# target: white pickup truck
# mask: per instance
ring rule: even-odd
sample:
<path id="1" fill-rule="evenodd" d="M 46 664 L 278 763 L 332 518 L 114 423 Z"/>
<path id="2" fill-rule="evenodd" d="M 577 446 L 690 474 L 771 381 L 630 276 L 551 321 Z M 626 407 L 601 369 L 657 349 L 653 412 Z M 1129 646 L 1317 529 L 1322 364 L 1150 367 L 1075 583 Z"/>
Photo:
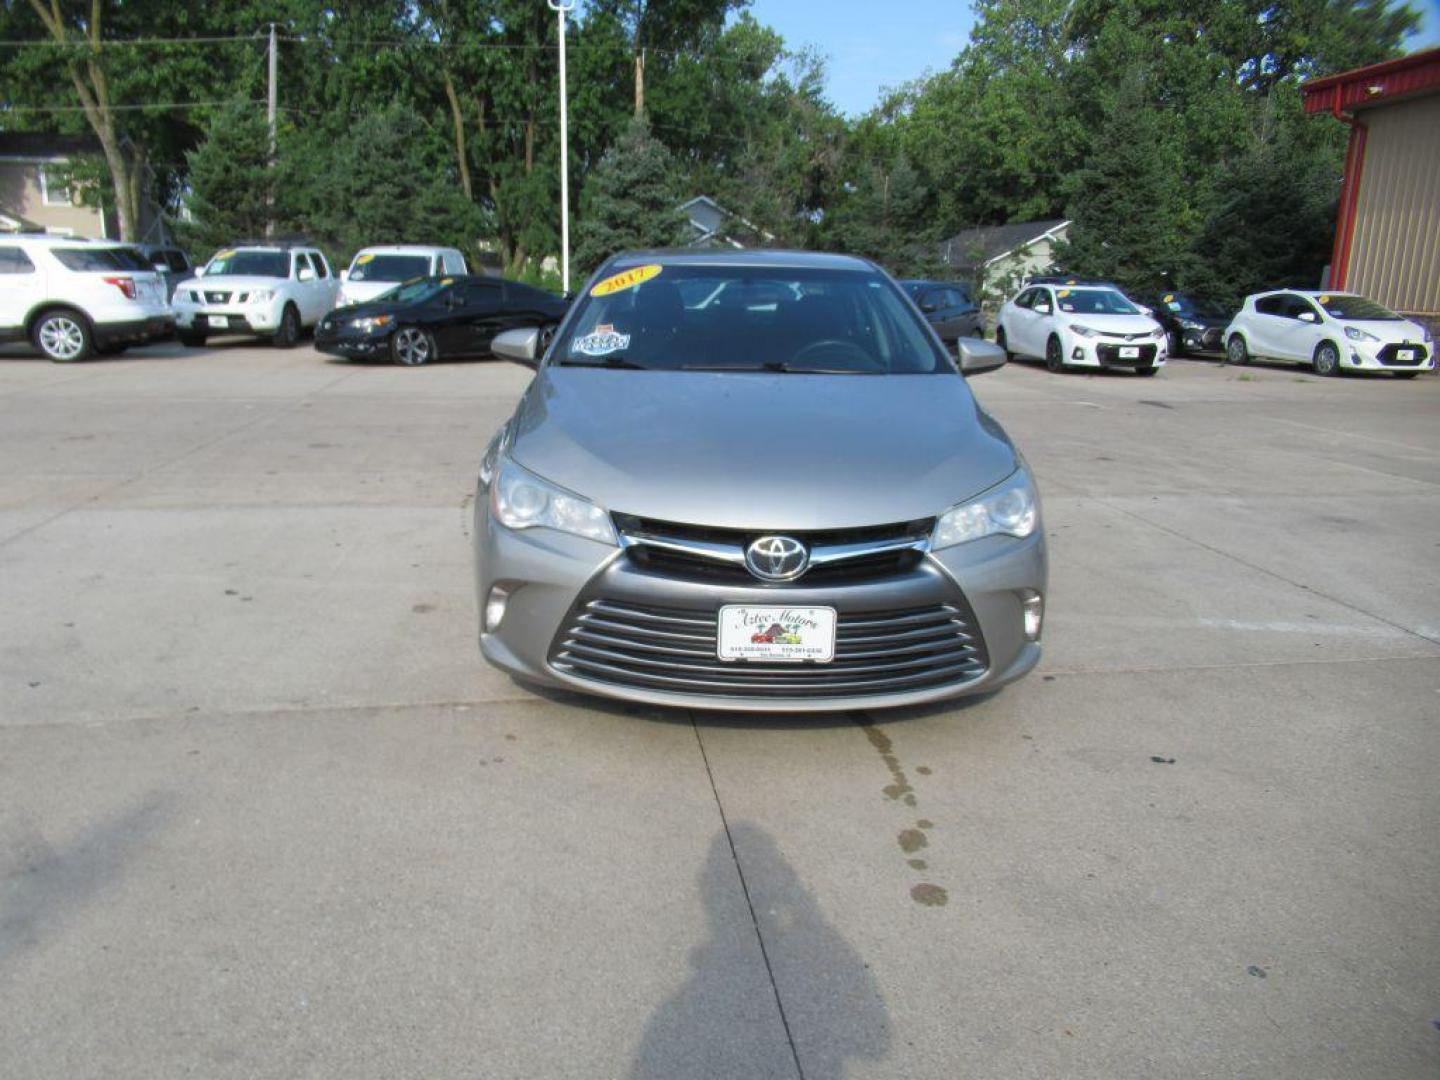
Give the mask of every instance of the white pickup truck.
<path id="1" fill-rule="evenodd" d="M 209 336 L 236 334 L 270 338 L 277 347 L 288 348 L 297 343 L 304 328 L 312 328 L 334 307 L 339 283 L 323 253 L 314 247 L 283 244 L 256 244 L 231 247 L 217 252 L 192 280 L 181 284 L 173 298 L 177 334 L 184 345 L 201 346 Z"/>

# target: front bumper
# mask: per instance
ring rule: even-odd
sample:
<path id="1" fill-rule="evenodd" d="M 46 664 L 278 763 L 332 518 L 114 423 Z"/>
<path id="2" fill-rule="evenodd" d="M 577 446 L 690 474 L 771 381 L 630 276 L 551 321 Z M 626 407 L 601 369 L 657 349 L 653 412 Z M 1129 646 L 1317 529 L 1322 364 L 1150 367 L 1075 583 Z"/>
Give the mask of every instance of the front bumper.
<path id="1" fill-rule="evenodd" d="M 244 334 L 261 335 L 273 333 L 278 329 L 284 304 L 274 300 L 256 305 L 227 304 L 223 305 L 197 305 L 186 302 L 174 303 L 176 324 L 179 329 L 215 334 Z"/>
<path id="2" fill-rule="evenodd" d="M 1040 659 L 1040 644 L 1025 635 L 1022 598 L 1028 591 L 1045 594 L 1048 563 L 1041 529 L 1024 541 L 998 535 L 929 554 L 915 569 L 891 576 L 842 584 L 772 586 L 679 578 L 640 567 L 618 548 L 547 529 L 512 531 L 492 522 L 485 488 L 477 495 L 474 536 L 478 612 L 482 620 L 493 585 L 509 590 L 508 601 L 498 629 L 478 634 L 481 651 L 489 662 L 511 673 L 545 685 L 650 704 L 713 710 L 810 712 L 904 706 L 991 691 L 1029 672 Z M 690 668 L 659 667 L 655 678 L 638 675 L 632 665 L 619 673 L 602 665 L 575 665 L 565 647 L 579 614 L 595 601 L 659 613 L 716 614 L 723 604 L 830 606 L 839 612 L 843 648 L 847 622 L 943 608 L 956 612 L 956 622 L 977 639 L 976 662 L 950 676 L 937 672 L 923 686 L 894 688 L 907 680 L 893 677 L 862 689 L 845 688 L 838 652 L 835 665 L 806 665 L 816 680 L 797 691 L 798 665 L 772 666 L 788 689 L 733 687 L 746 668 L 726 664 L 717 684 L 717 659 L 690 660 Z M 641 647 L 636 663 L 656 671 L 657 655 Z"/>
<path id="3" fill-rule="evenodd" d="M 1415 343 L 1357 342 L 1346 339 L 1341 362 L 1343 368 L 1353 370 L 1386 371 L 1422 371 L 1433 370 L 1435 363 L 1435 349 L 1433 344 Z M 1412 351 L 1412 358 L 1408 359 L 1401 354 L 1407 350 Z"/>
<path id="4" fill-rule="evenodd" d="M 1182 328 L 1179 332 L 1181 347 L 1188 352 L 1223 352 L 1223 326 L 1216 325 L 1197 328 Z"/>
<path id="5" fill-rule="evenodd" d="M 1140 370 L 1163 367 L 1168 357 L 1165 342 L 1152 338 L 1144 338 L 1132 341 L 1101 337 L 1087 338 L 1072 333 L 1063 341 L 1067 364 L 1071 366 L 1125 370 Z M 1131 348 L 1137 353 L 1133 356 L 1123 355 Z"/>
<path id="6" fill-rule="evenodd" d="M 315 333 L 314 346 L 318 352 L 340 357 L 359 359 L 377 356 L 388 356 L 390 333 L 366 334 L 355 332 L 337 332 L 332 328 L 328 328 L 322 323 Z"/>

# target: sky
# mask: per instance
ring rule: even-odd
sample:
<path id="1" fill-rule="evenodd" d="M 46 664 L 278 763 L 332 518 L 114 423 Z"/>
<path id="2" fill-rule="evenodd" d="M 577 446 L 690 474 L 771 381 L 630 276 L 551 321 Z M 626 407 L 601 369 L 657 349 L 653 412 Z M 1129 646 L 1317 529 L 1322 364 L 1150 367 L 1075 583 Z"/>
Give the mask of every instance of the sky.
<path id="1" fill-rule="evenodd" d="M 882 89 L 919 77 L 927 70 L 945 70 L 967 42 L 974 15 L 967 0 L 753 0 L 749 10 L 758 21 L 779 31 L 791 48 L 809 44 L 828 57 L 828 95 L 841 112 L 855 117 L 878 103 Z M 1423 17 L 1422 30 L 1407 43 L 1410 50 L 1440 46 L 1440 0 L 1410 0 Z"/>

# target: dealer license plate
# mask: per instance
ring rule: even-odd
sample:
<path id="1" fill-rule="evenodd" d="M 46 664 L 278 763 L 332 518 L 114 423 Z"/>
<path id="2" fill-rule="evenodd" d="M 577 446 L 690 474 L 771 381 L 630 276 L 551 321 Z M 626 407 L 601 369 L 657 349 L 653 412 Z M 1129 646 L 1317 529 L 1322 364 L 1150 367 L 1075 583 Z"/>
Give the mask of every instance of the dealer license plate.
<path id="1" fill-rule="evenodd" d="M 208 326 L 212 328 L 224 329 L 228 328 L 228 316 L 220 316 L 212 315 L 207 318 Z"/>
<path id="2" fill-rule="evenodd" d="M 1121 346 L 1119 349 L 1119 356 L 1123 359 L 1135 359 L 1139 357 L 1140 353 L 1139 347 L 1135 346 Z"/>
<path id="3" fill-rule="evenodd" d="M 718 624 L 718 657 L 725 661 L 775 661 L 828 663 L 834 658 L 837 618 L 835 609 L 826 607 L 765 607 L 730 605 L 720 608 Z"/>
<path id="4" fill-rule="evenodd" d="M 1396 354 L 1398 359 L 1406 361 L 1413 361 L 1416 354 L 1414 349 L 1398 349 Z"/>

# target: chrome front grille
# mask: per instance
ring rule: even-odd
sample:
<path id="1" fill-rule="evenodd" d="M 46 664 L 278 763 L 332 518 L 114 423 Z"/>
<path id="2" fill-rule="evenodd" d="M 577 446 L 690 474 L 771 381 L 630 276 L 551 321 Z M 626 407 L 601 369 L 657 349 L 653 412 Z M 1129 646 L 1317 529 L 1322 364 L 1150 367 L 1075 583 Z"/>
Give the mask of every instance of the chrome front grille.
<path id="1" fill-rule="evenodd" d="M 839 612 L 834 660 L 828 663 L 720 661 L 717 654 L 718 608 L 658 607 L 600 598 L 577 605 L 554 641 L 549 662 L 560 671 L 605 683 L 686 694 L 790 698 L 900 693 L 969 681 L 982 675 L 989 664 L 984 645 L 972 614 L 961 601 L 886 611 Z"/>
<path id="2" fill-rule="evenodd" d="M 659 521 L 617 514 L 614 521 L 630 562 L 639 568 L 685 580 L 753 583 L 757 580 L 745 566 L 745 549 L 750 542 L 764 535 L 782 533 L 803 542 L 809 553 L 809 567 L 801 576 L 778 587 L 854 582 L 907 573 L 924 558 L 935 523 L 935 518 L 847 529 L 800 531 L 772 530 L 739 530 Z"/>

